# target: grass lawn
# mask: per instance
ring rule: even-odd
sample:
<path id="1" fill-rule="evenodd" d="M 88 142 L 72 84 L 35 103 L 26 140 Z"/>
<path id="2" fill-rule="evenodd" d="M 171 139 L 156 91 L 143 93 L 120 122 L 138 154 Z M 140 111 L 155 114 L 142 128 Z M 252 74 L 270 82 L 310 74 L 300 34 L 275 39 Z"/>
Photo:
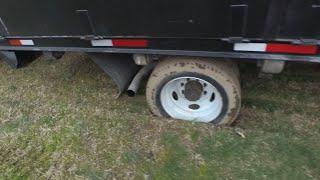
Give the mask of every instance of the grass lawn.
<path id="1" fill-rule="evenodd" d="M 320 179 L 320 69 L 318 65 L 291 64 L 283 74 L 274 76 L 273 80 L 258 79 L 254 64 L 242 68 L 243 106 L 239 121 L 234 127 L 216 127 L 206 124 L 192 123 L 163 119 L 152 116 L 149 111 L 142 91 L 136 98 L 122 97 L 115 101 L 116 87 L 106 75 L 94 64 L 83 55 L 69 54 L 59 61 L 47 61 L 41 58 L 33 62 L 27 67 L 17 70 L 10 69 L 4 62 L 0 61 L 0 179 L 111 179 L 246 179 Z M 245 138 L 238 135 L 237 131 L 243 131 Z"/>

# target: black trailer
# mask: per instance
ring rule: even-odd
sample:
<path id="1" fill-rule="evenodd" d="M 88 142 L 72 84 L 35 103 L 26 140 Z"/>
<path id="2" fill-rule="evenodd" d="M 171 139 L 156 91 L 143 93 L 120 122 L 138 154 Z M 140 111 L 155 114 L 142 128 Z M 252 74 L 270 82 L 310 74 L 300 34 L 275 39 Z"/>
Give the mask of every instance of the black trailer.
<path id="1" fill-rule="evenodd" d="M 210 122 L 217 124 L 230 124 L 237 118 L 241 104 L 241 95 L 239 75 L 237 64 L 249 59 L 256 62 L 261 67 L 261 71 L 267 73 L 281 73 L 286 61 L 312 62 L 316 64 L 320 62 L 318 47 L 320 43 L 320 0 L 204 0 L 200 1 L 190 0 L 139 0 L 135 1 L 123 0 L 27 0 L 2 0 L 0 7 L 0 45 L 1 57 L 14 67 L 20 67 L 25 59 L 24 55 L 28 55 L 40 52 L 48 56 L 57 57 L 64 52 L 87 52 L 97 64 L 115 81 L 119 88 L 119 95 L 126 90 L 131 97 L 136 93 L 143 77 L 151 73 L 147 86 L 146 94 L 148 102 L 152 111 L 156 115 L 191 121 Z"/>

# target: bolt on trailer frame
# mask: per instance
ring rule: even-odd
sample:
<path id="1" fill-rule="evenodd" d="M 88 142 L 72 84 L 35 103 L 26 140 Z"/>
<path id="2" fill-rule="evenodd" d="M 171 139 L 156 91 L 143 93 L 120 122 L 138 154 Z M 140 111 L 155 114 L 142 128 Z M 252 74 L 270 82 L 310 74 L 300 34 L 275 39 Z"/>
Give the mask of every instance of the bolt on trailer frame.
<path id="1" fill-rule="evenodd" d="M 132 82 L 135 76 L 142 77 L 142 71 L 146 74 L 150 73 L 155 65 L 150 62 L 167 57 L 200 57 L 208 59 L 240 59 L 263 60 L 262 70 L 266 72 L 281 72 L 285 61 L 294 61 L 319 63 L 320 59 L 318 50 L 320 30 L 320 1 L 315 0 L 204 0 L 200 2 L 193 0 L 141 0 L 137 1 L 119 0 L 107 0 L 103 1 L 95 0 L 88 1 L 82 0 L 50 0 L 46 1 L 34 0 L 23 2 L 19 0 L 2 0 L 0 8 L 0 56 L 14 67 L 19 67 L 24 60 L 24 55 L 36 52 L 43 52 L 52 56 L 54 52 L 87 52 L 99 66 L 114 79 L 119 88 L 119 94 L 127 89 L 131 82 L 139 84 L 140 78 Z M 152 64 L 143 70 L 137 65 L 146 65 Z M 129 55 L 135 54 L 135 63 Z"/>

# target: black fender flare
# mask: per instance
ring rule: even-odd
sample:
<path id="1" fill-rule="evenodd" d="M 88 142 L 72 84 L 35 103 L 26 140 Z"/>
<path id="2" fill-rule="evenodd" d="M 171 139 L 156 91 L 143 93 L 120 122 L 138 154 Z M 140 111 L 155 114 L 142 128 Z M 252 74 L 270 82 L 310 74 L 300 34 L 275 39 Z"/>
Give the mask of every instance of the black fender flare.
<path id="1" fill-rule="evenodd" d="M 90 57 L 106 74 L 110 76 L 113 81 L 114 81 L 118 88 L 118 93 L 117 97 L 118 97 L 125 91 L 126 91 L 129 85 L 141 67 L 135 64 L 133 58 L 131 54 L 119 54 L 99 53 L 87 53 Z"/>

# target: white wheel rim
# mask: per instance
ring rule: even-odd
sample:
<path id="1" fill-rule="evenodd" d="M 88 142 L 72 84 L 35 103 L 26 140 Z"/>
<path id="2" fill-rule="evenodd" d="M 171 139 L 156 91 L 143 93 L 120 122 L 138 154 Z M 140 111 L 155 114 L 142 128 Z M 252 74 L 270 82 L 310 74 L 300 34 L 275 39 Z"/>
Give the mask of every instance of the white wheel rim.
<path id="1" fill-rule="evenodd" d="M 166 84 L 161 91 L 160 98 L 161 104 L 166 113 L 173 118 L 182 120 L 202 122 L 210 122 L 218 118 L 222 111 L 223 105 L 223 100 L 221 94 L 214 85 L 202 79 L 193 77 L 180 77 L 170 81 Z M 200 85 L 198 87 L 202 85 L 201 91 L 198 89 L 197 99 L 191 99 L 186 97 L 185 93 L 187 83 L 196 82 Z"/>

